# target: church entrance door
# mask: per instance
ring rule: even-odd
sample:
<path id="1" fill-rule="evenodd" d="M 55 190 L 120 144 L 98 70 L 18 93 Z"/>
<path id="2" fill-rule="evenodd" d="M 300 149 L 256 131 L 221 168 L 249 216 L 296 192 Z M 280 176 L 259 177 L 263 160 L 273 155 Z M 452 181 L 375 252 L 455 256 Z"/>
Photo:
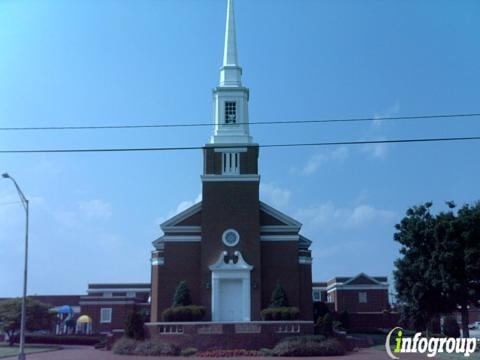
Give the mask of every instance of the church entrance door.
<path id="1" fill-rule="evenodd" d="M 252 266 L 246 263 L 239 251 L 234 251 L 235 260 L 228 256 L 227 251 L 221 253 L 217 262 L 209 267 L 212 272 L 212 320 L 220 322 L 241 322 L 250 321 L 251 297 L 251 293 L 250 274 L 253 268 Z"/>
<path id="2" fill-rule="evenodd" d="M 243 312 L 242 279 L 222 279 L 219 283 L 219 308 L 220 306 L 219 313 L 220 317 L 219 321 L 243 321 Z"/>

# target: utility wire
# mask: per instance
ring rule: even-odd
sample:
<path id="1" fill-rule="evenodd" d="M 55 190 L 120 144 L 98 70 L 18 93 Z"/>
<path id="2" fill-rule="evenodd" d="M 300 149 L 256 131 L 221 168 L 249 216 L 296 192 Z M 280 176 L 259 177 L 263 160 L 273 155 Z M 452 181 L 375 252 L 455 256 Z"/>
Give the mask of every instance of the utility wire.
<path id="1" fill-rule="evenodd" d="M 249 125 L 273 125 L 296 124 L 336 123 L 360 122 L 379 121 L 408 120 L 422 120 L 445 118 L 466 118 L 479 117 L 480 113 L 461 113 L 459 114 L 420 115 L 414 116 L 380 117 L 351 118 L 308 120 L 274 121 L 265 121 L 249 122 Z M 113 129 L 131 129 L 154 128 L 198 127 L 210 127 L 216 125 L 213 123 L 182 123 L 180 124 L 167 123 L 163 124 L 125 125 L 110 125 L 88 126 L 54 126 L 32 127 L 0 127 L 0 131 L 31 131 L 74 130 L 90 130 Z M 240 124 L 238 123 L 234 124 L 222 124 L 228 126 L 235 126 Z"/>
<path id="2" fill-rule="evenodd" d="M 261 148 L 299 147 L 312 147 L 327 146 L 350 145 L 383 144 L 408 143 L 442 142 L 465 141 L 471 141 L 480 140 L 480 136 L 474 136 L 470 137 L 455 137 L 433 138 L 402 139 L 382 140 L 350 141 L 322 142 L 307 143 L 273 144 L 255 145 Z M 192 146 L 188 147 L 159 147 L 137 148 L 101 148 L 79 149 L 47 149 L 25 150 L 0 150 L 0 154 L 52 153 L 84 153 L 107 152 L 136 152 L 159 151 L 175 151 L 200 150 L 204 148 L 200 146 Z M 241 147 L 243 145 L 217 145 L 212 147 L 228 149 Z"/>

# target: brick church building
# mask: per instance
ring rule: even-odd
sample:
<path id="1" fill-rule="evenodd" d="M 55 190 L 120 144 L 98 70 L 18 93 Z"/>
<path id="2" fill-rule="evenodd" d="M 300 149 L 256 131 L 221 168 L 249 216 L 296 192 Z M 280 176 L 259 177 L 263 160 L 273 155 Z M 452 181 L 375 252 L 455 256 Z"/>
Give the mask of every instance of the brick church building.
<path id="1" fill-rule="evenodd" d="M 260 320 L 260 311 L 269 306 L 272 292 L 278 281 L 282 285 L 287 294 L 290 305 L 300 308 L 300 320 L 312 320 L 312 290 L 310 241 L 299 233 L 301 227 L 300 223 L 263 202 L 259 198 L 260 175 L 258 167 L 259 147 L 250 135 L 248 110 L 249 90 L 241 84 L 242 70 L 238 63 L 234 14 L 232 0 L 228 2 L 223 65 L 220 70 L 220 83 L 213 91 L 214 113 L 214 129 L 210 140 L 203 149 L 202 201 L 161 224 L 164 235 L 153 242 L 155 249 L 152 253 L 151 322 L 160 322 L 162 311 L 171 306 L 176 286 L 182 281 L 186 281 L 191 293 L 192 303 L 206 307 L 206 320 L 220 322 L 244 322 Z"/>

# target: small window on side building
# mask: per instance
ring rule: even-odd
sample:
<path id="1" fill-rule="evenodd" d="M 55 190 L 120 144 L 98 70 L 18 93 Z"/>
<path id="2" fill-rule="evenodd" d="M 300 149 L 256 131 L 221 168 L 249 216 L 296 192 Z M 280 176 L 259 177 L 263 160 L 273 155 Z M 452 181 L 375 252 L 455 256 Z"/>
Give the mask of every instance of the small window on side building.
<path id="1" fill-rule="evenodd" d="M 112 308 L 101 308 L 100 313 L 100 323 L 111 323 L 112 319 Z"/>
<path id="2" fill-rule="evenodd" d="M 365 292 L 359 292 L 358 295 L 359 303 L 367 303 L 368 299 L 367 298 L 367 293 Z"/>

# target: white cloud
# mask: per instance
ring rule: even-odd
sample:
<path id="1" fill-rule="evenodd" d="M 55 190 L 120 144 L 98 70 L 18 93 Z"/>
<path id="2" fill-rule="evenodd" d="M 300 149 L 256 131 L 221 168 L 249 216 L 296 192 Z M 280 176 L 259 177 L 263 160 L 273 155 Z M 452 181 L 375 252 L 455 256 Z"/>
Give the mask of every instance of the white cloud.
<path id="1" fill-rule="evenodd" d="M 306 225 L 304 226 L 318 229 L 319 228 L 356 228 L 366 224 L 381 221 L 390 221 L 396 216 L 395 212 L 387 210 L 375 208 L 374 206 L 366 204 L 357 205 L 351 208 L 345 207 L 336 207 L 333 202 L 328 202 L 315 206 L 297 210 L 296 217 Z"/>
<path id="2" fill-rule="evenodd" d="M 261 183 L 260 188 L 260 196 L 266 203 L 270 204 L 275 207 L 284 208 L 288 205 L 291 197 L 291 192 L 290 190 L 279 187 L 272 183 Z"/>
<path id="3" fill-rule="evenodd" d="M 374 159 L 382 160 L 386 158 L 388 154 L 389 144 L 381 143 L 376 144 L 368 144 L 361 147 L 361 151 L 369 157 L 369 158 Z M 364 139 L 380 141 L 386 140 L 386 138 L 381 132 L 381 126 L 391 123 L 386 121 L 378 120 L 374 120 L 372 124 L 367 132 L 367 135 Z M 385 110 L 381 112 L 373 114 L 375 119 L 394 117 L 399 114 L 401 108 L 398 99 L 394 103 Z"/>
<path id="4" fill-rule="evenodd" d="M 334 149 L 334 150 L 325 151 L 314 154 L 310 157 L 305 166 L 301 170 L 302 174 L 307 175 L 311 175 L 318 171 L 320 168 L 330 161 L 342 161 L 348 158 L 349 152 L 348 147 L 343 146 Z"/>

